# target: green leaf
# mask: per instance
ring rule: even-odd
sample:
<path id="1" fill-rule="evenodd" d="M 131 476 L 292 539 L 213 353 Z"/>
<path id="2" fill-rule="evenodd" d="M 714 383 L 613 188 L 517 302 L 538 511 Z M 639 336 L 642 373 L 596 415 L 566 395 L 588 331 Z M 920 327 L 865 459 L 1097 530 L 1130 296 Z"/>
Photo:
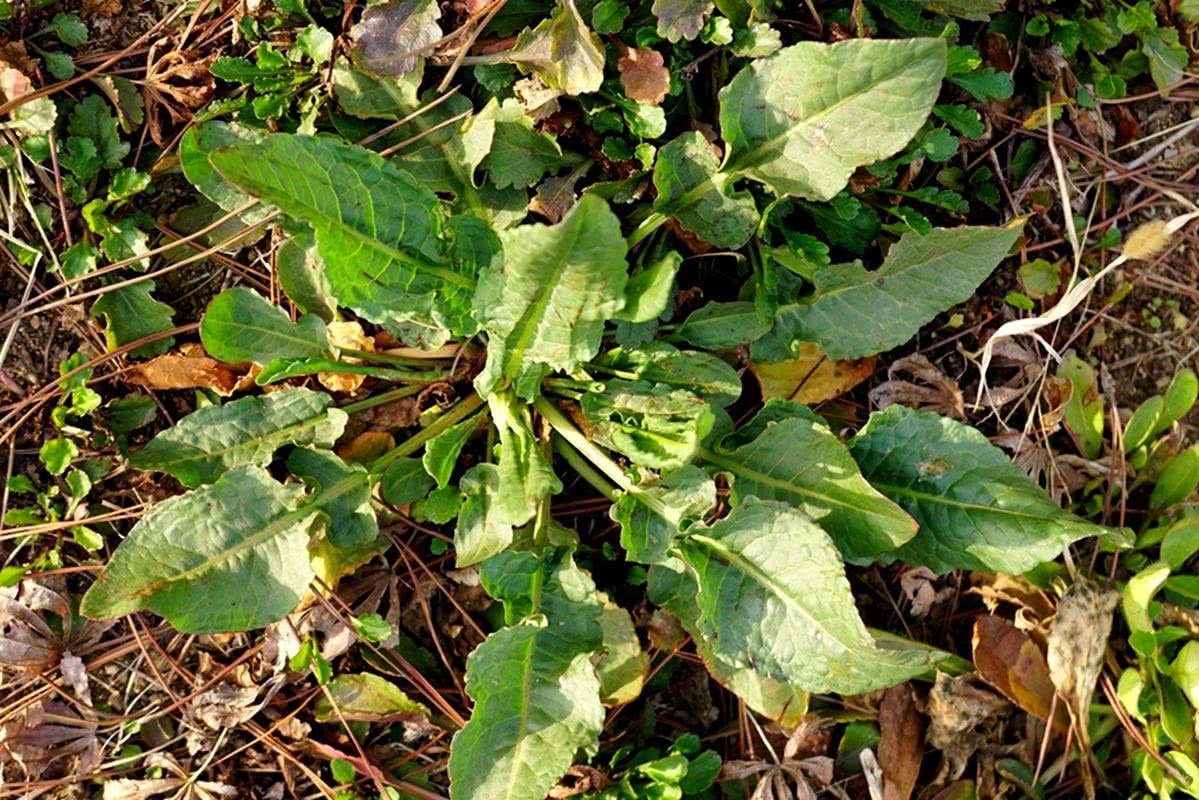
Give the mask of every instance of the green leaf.
<path id="1" fill-rule="evenodd" d="M 427 716 L 429 712 L 424 705 L 411 699 L 398 687 L 381 676 L 367 673 L 337 675 L 327 684 L 328 694 L 319 695 L 314 705 L 314 715 L 317 721 L 338 723 L 342 720 L 374 722 L 393 722 Z"/>
<path id="2" fill-rule="evenodd" d="M 1149 501 L 1149 508 L 1155 511 L 1164 509 L 1187 500 L 1199 485 L 1199 445 L 1194 445 L 1171 458 L 1165 465 L 1154 486 Z"/>
<path id="3" fill-rule="evenodd" d="M 673 216 L 683 228 L 702 239 L 722 248 L 737 249 L 744 245 L 757 229 L 759 217 L 753 197 L 747 191 L 732 191 L 734 176 L 720 172 L 720 163 L 711 145 L 699 132 L 692 131 L 683 134 L 661 148 L 654 167 L 653 180 L 658 195 L 654 203 L 655 210 Z"/>
<path id="4" fill-rule="evenodd" d="M 353 64 L 344 56 L 340 56 L 335 60 L 332 75 L 332 89 L 342 110 L 349 115 L 365 119 L 398 119 L 418 106 L 418 91 L 423 72 L 418 60 L 418 68 L 406 73 L 400 77 L 376 77 L 368 74 Z"/>
<path id="5" fill-rule="evenodd" d="M 200 334 L 205 350 L 216 359 L 232 364 L 249 362 L 264 364 L 277 359 L 326 358 L 331 351 L 324 323 L 317 316 L 305 315 L 297 322 L 292 322 L 284 311 L 250 289 L 236 286 L 222 292 L 209 303 L 201 323 Z"/>
<path id="6" fill-rule="evenodd" d="M 936 105 L 933 110 L 934 115 L 951 125 L 958 133 L 971 139 L 981 138 L 985 130 L 981 117 L 978 111 L 960 104 L 952 105 Z"/>
<path id="7" fill-rule="evenodd" d="M 510 187 L 527 188 L 546 175 L 578 160 L 572 156 L 565 156 L 554 138 L 534 129 L 532 119 L 526 115 L 518 100 L 508 99 L 501 104 L 494 99 L 479 113 L 494 118 L 494 131 L 490 149 L 479 165 L 488 172 L 493 183 L 501 189 Z"/>
<path id="8" fill-rule="evenodd" d="M 441 235 L 440 206 L 437 197 L 393 163 L 368 150 L 325 137 L 273 134 L 260 143 L 239 143 L 215 149 L 208 158 L 219 174 L 239 187 L 312 226 L 334 297 L 367 319 L 388 326 L 412 342 L 435 336 L 442 327 L 463 335 L 474 331 L 467 304 L 475 286 L 473 276 L 456 271 L 447 259 Z M 418 325 L 419 335 L 404 326 Z"/>
<path id="9" fill-rule="evenodd" d="M 1170 565 L 1164 562 L 1156 562 L 1144 568 L 1128 580 L 1122 592 L 1122 610 L 1132 634 L 1143 633 L 1153 634 L 1154 628 L 1151 612 L 1151 605 L 1154 597 L 1170 576 Z"/>
<path id="10" fill-rule="evenodd" d="M 926 120 L 939 92 L 946 69 L 946 45 L 943 39 L 870 40 L 854 39 L 831 45 L 803 41 L 743 69 L 720 93 L 722 134 L 728 148 L 724 169 L 766 184 L 777 194 L 828 200 L 840 192 L 855 168 L 892 155 L 905 146 Z"/>
<path id="11" fill-rule="evenodd" d="M 696 600 L 698 590 L 694 575 L 677 559 L 671 559 L 666 565 L 654 565 L 649 571 L 648 584 L 650 600 L 674 614 L 693 640 L 698 654 L 712 677 L 739 697 L 755 711 L 788 727 L 796 726 L 808 710 L 808 693 L 794 684 L 772 680 L 751 667 L 734 667 L 719 659 L 709 641 L 701 634 L 697 622 L 700 615 Z"/>
<path id="12" fill-rule="evenodd" d="M 48 27 L 59 39 L 63 43 L 69 46 L 76 47 L 87 42 L 89 35 L 87 26 L 78 15 L 59 12 L 53 17 Z"/>
<path id="13" fill-rule="evenodd" d="M 189 128 L 180 141 L 179 154 L 180 166 L 188 180 L 206 197 L 226 212 L 232 212 L 252 204 L 253 198 L 220 176 L 209 161 L 210 154 L 219 148 L 245 143 L 250 144 L 259 143 L 268 135 L 261 130 L 246 126 L 240 126 L 218 121 L 210 121 Z M 273 211 L 265 204 L 259 204 L 241 211 L 238 218 L 245 224 L 259 222 Z"/>
<path id="14" fill-rule="evenodd" d="M 380 484 L 380 492 L 386 501 L 394 505 L 406 505 L 424 497 L 435 484 L 435 480 L 428 474 L 420 460 L 413 458 L 402 458 L 391 464 L 383 475 Z"/>
<path id="15" fill-rule="evenodd" d="M 489 593 L 503 601 L 509 626 L 490 635 L 467 659 L 466 690 L 475 702 L 470 720 L 453 738 L 449 763 L 452 796 L 464 800 L 541 800 L 571 765 L 578 750 L 594 754 L 604 719 L 599 683 L 590 657 L 604 645 L 600 617 L 602 610 L 591 579 L 574 565 L 568 550 L 560 549 L 539 558 L 530 553 L 504 553 L 483 564 L 482 581 Z"/>
<path id="16" fill-rule="evenodd" d="M 916 537 L 895 551 L 891 559 L 929 568 L 939 575 L 958 568 L 1020 574 L 1058 555 L 1068 544 L 1082 538 L 1104 534 L 1107 530 L 1062 510 L 1012 462 L 977 430 L 936 414 L 893 405 L 874 415 L 849 445 L 866 478 L 881 492 L 903 506 L 921 525 Z"/>
<path id="17" fill-rule="evenodd" d="M 905 511 L 878 492 L 863 477 L 849 451 L 826 426 L 800 416 L 769 423 L 756 438 L 732 451 L 705 451 L 701 457 L 704 462 L 732 476 L 732 500 L 736 505 L 751 497 L 785 502 L 801 510 L 824 528 L 847 562 L 862 564 L 890 553 L 916 536 L 917 524 Z"/>
<path id="18" fill-rule="evenodd" d="M 226 473 L 216 483 L 160 503 L 133 527 L 82 600 L 80 612 L 93 619 L 108 619 L 146 608 L 166 618 L 180 631 L 197 634 L 240 631 L 263 627 L 289 614 L 301 600 L 313 576 L 307 553 L 310 528 L 318 510 L 310 504 L 297 505 L 298 492 L 273 480 L 264 469 L 246 465 Z"/>
<path id="19" fill-rule="evenodd" d="M 316 450 L 305 447 L 296 447 L 287 458 L 287 469 L 312 489 L 313 504 L 325 514 L 327 535 L 334 546 L 349 548 L 373 542 L 378 536 L 379 530 L 375 512 L 371 505 L 372 482 L 366 468 L 357 464 L 348 464 L 329 450 Z M 337 411 L 331 408 L 330 414 Z"/>
<path id="20" fill-rule="evenodd" d="M 594 428 L 591 434 L 598 442 L 625 455 L 633 462 L 654 469 L 673 469 L 689 463 L 701 442 L 712 428 L 715 418 L 710 404 L 692 392 L 643 381 L 612 380 L 607 382 L 603 391 L 586 393 L 580 400 L 583 413 Z"/>
<path id="21" fill-rule="evenodd" d="M 716 505 L 716 487 L 711 478 L 698 467 L 686 466 L 666 474 L 657 482 L 622 494 L 611 508 L 611 518 L 621 526 L 621 543 L 629 560 L 647 564 L 664 564 L 668 558 L 668 549 L 684 524 L 700 519 Z"/>
<path id="22" fill-rule="evenodd" d="M 314 238 L 309 231 L 288 238 L 276 251 L 275 266 L 280 285 L 294 305 L 304 314 L 314 314 L 327 322 L 336 318 L 336 303 L 331 296 L 331 290 L 325 272 L 325 268 L 316 249 Z"/>
<path id="23" fill-rule="evenodd" d="M 667 385 L 676 388 L 685 388 L 722 406 L 730 405 L 740 397 L 741 381 L 737 371 L 726 362 L 712 354 L 698 351 L 680 350 L 665 342 L 654 341 L 637 348 L 613 348 L 591 363 L 592 368 L 627 379 Z"/>
<path id="24" fill-rule="evenodd" d="M 91 94 L 77 104 L 72 111 L 68 124 L 69 135 L 91 140 L 104 167 L 111 169 L 119 168 L 130 149 L 130 145 L 121 141 L 117 129 L 117 120 L 105 99 L 99 95 Z"/>
<path id="25" fill-rule="evenodd" d="M 39 459 L 51 475 L 62 475 L 79 454 L 78 446 L 70 439 L 59 437 L 45 441 L 39 451 Z"/>
<path id="26" fill-rule="evenodd" d="M 683 260 L 679 253 L 671 251 L 649 265 L 633 273 L 626 284 L 624 308 L 615 315 L 614 319 L 632 323 L 640 323 L 649 322 L 661 316 L 670 306 L 675 285 L 675 278 L 677 271 Z"/>
<path id="27" fill-rule="evenodd" d="M 416 68 L 422 56 L 444 36 L 437 21 L 441 13 L 437 0 L 391 0 L 371 5 L 364 11 L 360 22 L 351 29 L 351 37 L 354 41 L 353 54 L 357 63 L 374 74 L 381 76 L 404 76 Z"/>
<path id="28" fill-rule="evenodd" d="M 559 0 L 551 16 L 532 29 L 522 32 L 518 37 L 513 48 L 506 54 L 507 58 L 523 70 L 533 72 L 547 86 L 570 95 L 598 92 L 602 83 L 605 58 L 602 43 L 596 35 L 588 29 L 573 0 Z"/>
<path id="29" fill-rule="evenodd" d="M 438 434 L 426 444 L 422 460 L 423 468 L 435 480 L 438 487 L 443 488 L 448 485 L 460 454 L 467 441 L 479 427 L 479 417 L 470 417 Z"/>
<path id="30" fill-rule="evenodd" d="M 605 706 L 616 706 L 631 702 L 641 693 L 649 667 L 649 659 L 642 647 L 629 612 L 614 603 L 601 592 L 598 596 L 604 606 L 600 620 L 603 635 L 603 650 L 592 657 L 592 662 L 600 682 L 600 699 Z"/>
<path id="31" fill-rule="evenodd" d="M 873 640 L 860 618 L 836 548 L 826 533 L 800 511 L 782 503 L 752 499 L 747 500 L 711 527 L 693 526 L 675 543 L 676 552 L 695 575 L 698 591 L 696 599 L 700 614 L 696 628 L 717 659 L 736 669 L 749 667 L 773 680 L 791 683 L 813 692 L 861 693 L 897 684 L 929 669 L 928 658 L 915 652 L 883 649 Z"/>
<path id="32" fill-rule="evenodd" d="M 855 359 L 903 345 L 940 312 L 970 298 L 974 291 L 995 268 L 1021 234 L 1019 228 L 961 227 L 952 229 L 935 229 L 925 233 L 908 232 L 892 247 L 880 269 L 868 272 L 860 261 L 820 268 L 815 275 L 816 293 L 813 300 L 780 308 L 772 332 L 754 344 L 751 357 L 758 361 L 778 361 L 794 357 L 803 341 L 815 342 L 833 360 Z"/>
<path id="33" fill-rule="evenodd" d="M 674 334 L 679 338 L 697 347 L 714 350 L 733 348 L 756 341 L 771 330 L 771 322 L 762 318 L 752 301 L 711 302 L 690 314 Z"/>
<path id="34" fill-rule="evenodd" d="M 965 90 L 976 99 L 984 102 L 1009 99 L 1013 95 L 1014 88 L 1011 76 L 1006 73 L 998 71 L 991 67 L 987 67 L 982 69 L 961 74 L 952 75 L 948 80 Z"/>
<path id="35" fill-rule="evenodd" d="M 130 458 L 130 464 L 138 469 L 168 472 L 189 487 L 210 483 L 232 468 L 250 464 L 262 466 L 269 463 L 278 449 L 288 444 L 331 446 L 344 429 L 348 417 L 343 411 L 331 407 L 331 397 L 301 387 L 258 396 L 245 397 L 222 405 L 202 408 L 186 416 L 174 426 L 163 431 Z"/>
<path id="36" fill-rule="evenodd" d="M 560 491 L 562 487 L 534 434 L 529 406 L 518 402 L 507 392 L 488 397 L 489 408 L 500 439 L 499 465 L 478 464 L 463 476 L 460 487 L 466 498 L 462 506 L 455 535 L 456 564 L 460 567 L 477 563 L 504 550 L 512 543 L 514 530 L 532 521 L 545 498 Z"/>
<path id="37" fill-rule="evenodd" d="M 73 77 L 76 73 L 76 67 L 73 59 L 69 54 L 54 52 L 46 52 L 43 55 L 47 70 L 56 80 L 63 81 Z"/>
<path id="38" fill-rule="evenodd" d="M 711 0 L 653 0 L 652 11 L 657 18 L 657 33 L 669 41 L 676 42 L 682 39 L 693 40 L 698 36 L 714 4 Z"/>
<path id="39" fill-rule="evenodd" d="M 1101 454 L 1105 424 L 1104 404 L 1098 389 L 1097 377 L 1093 368 L 1071 351 L 1062 360 L 1058 369 L 1058 377 L 1071 381 L 1072 391 L 1063 408 L 1064 421 L 1068 429 L 1077 439 L 1083 455 L 1088 458 L 1095 459 Z"/>
<path id="40" fill-rule="evenodd" d="M 1184 76 L 1184 71 L 1189 63 L 1190 57 L 1186 49 L 1179 42 L 1178 31 L 1171 28 L 1157 27 L 1156 25 L 1142 35 L 1142 50 L 1148 60 L 1150 73 L 1156 86 L 1164 93 L 1169 87 L 1179 82 Z"/>
<path id="41" fill-rule="evenodd" d="M 173 328 L 174 309 L 152 297 L 156 282 L 149 279 L 108 291 L 92 305 L 90 312 L 93 317 L 104 316 L 106 321 L 105 335 L 109 351 L 154 334 Z M 152 357 L 166 352 L 174 342 L 174 337 L 166 337 L 133 349 L 130 354 L 139 357 Z"/>
<path id="42" fill-rule="evenodd" d="M 81 239 L 69 247 L 60 259 L 61 270 L 64 278 L 70 280 L 80 278 L 97 268 L 97 262 L 100 252 L 95 246 Z"/>
<path id="43" fill-rule="evenodd" d="M 928 11 L 939 14 L 944 14 L 971 20 L 985 22 L 989 20 L 990 15 L 1003 11 L 1007 0 L 917 0 L 918 4 Z"/>
<path id="44" fill-rule="evenodd" d="M 572 370 L 598 353 L 604 323 L 621 308 L 627 279 L 626 248 L 619 221 L 602 198 L 585 194 L 562 221 L 552 227 L 538 224 L 524 225 L 501 233 L 505 258 L 502 268 L 485 272 L 480 281 L 474 304 L 476 318 L 488 335 L 487 364 L 475 382 L 480 393 L 486 395 L 511 380 L 521 398 L 532 399 L 543 376 L 554 370 Z"/>

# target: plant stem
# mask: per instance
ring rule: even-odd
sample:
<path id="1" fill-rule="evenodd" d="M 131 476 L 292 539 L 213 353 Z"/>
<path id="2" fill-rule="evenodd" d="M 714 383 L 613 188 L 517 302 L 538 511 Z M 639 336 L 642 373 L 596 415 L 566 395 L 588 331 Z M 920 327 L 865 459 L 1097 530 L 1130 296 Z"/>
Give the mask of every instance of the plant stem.
<path id="1" fill-rule="evenodd" d="M 539 396 L 535 401 L 535 408 L 559 435 L 601 472 L 624 491 L 631 491 L 634 487 L 620 466 L 594 444 L 554 405 L 544 397 Z"/>
<path id="2" fill-rule="evenodd" d="M 582 478 L 602 495 L 612 502 L 616 502 L 619 496 L 617 489 L 569 444 L 561 436 L 553 438 L 554 449 L 571 467 Z"/>
<path id="3" fill-rule="evenodd" d="M 463 399 L 431 424 L 377 459 L 370 466 L 370 473 L 376 477 L 395 461 L 413 454 L 431 439 L 469 416 L 483 404 L 483 399 L 477 393 L 473 393 Z"/>
<path id="4" fill-rule="evenodd" d="M 626 240 L 627 246 L 631 249 L 659 228 L 669 219 L 668 215 L 663 214 L 659 212 L 652 212 L 640 223 L 636 227 L 629 235 Z"/>
<path id="5" fill-rule="evenodd" d="M 419 385 L 410 385 L 399 388 L 338 407 L 347 414 L 353 414 L 371 408 L 376 407 L 401 398 L 417 394 L 423 390 L 426 386 L 418 384 Z"/>
<path id="6" fill-rule="evenodd" d="M 338 348 L 342 354 L 364 361 L 400 366 L 428 367 L 430 359 L 424 359 L 393 355 L 388 353 L 369 351 L 365 351 L 347 348 Z M 447 357 L 438 357 L 438 360 L 451 360 Z"/>

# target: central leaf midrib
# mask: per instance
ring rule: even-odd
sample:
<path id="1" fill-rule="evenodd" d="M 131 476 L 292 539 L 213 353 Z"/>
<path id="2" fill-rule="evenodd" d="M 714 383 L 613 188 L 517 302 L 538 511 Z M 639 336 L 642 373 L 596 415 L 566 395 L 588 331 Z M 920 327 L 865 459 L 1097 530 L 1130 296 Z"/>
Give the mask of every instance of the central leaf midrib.
<path id="1" fill-rule="evenodd" d="M 777 135 L 766 140 L 755 148 L 745 151 L 735 162 L 731 160 L 722 166 L 722 171 L 737 173 L 759 166 L 755 161 L 761 151 L 776 147 L 780 141 L 788 139 L 792 133 L 829 115 L 846 104 L 896 77 L 927 59 L 922 56 L 917 59 L 902 63 L 899 67 L 880 78 L 824 107 L 814 114 L 804 117 L 793 125 L 786 127 Z"/>
<path id="2" fill-rule="evenodd" d="M 847 643 L 842 638 L 842 634 L 836 633 L 815 616 L 797 600 L 782 590 L 771 577 L 755 564 L 726 547 L 723 542 L 700 533 L 689 533 L 685 538 L 705 545 L 726 561 L 729 565 L 737 568 L 753 579 L 760 585 L 770 590 L 770 594 L 782 600 L 787 606 L 796 610 L 817 629 L 822 631 L 845 650 L 851 652 L 859 646 L 871 646 L 868 641 L 857 643 Z"/>
<path id="3" fill-rule="evenodd" d="M 323 213 L 297 196 L 288 196 L 288 202 L 306 212 L 313 227 L 334 227 L 370 248 L 412 268 L 466 288 L 474 288 L 474 280 L 448 269 L 417 259 L 404 251 L 390 246 L 378 239 L 347 224 L 342 220 Z M 244 175 L 246 182 L 240 184 L 227 174 L 218 163 L 222 154 L 236 152 L 241 146 L 219 148 L 210 155 L 209 160 L 215 170 L 223 177 L 233 183 L 248 188 L 247 184 L 257 184 L 256 191 L 260 199 L 279 205 L 267 195 L 272 193 L 263 181 L 256 181 L 248 172 Z"/>
<path id="4" fill-rule="evenodd" d="M 779 490 L 790 492 L 807 497 L 825 501 L 829 504 L 851 511 L 864 514 L 894 523 L 897 518 L 877 510 L 861 507 L 813 489 L 801 486 L 759 471 L 741 461 L 737 461 L 727 456 L 722 456 L 706 449 L 701 449 L 698 454 L 702 460 L 731 471 L 735 474 L 740 474 Z"/>
<path id="5" fill-rule="evenodd" d="M 182 581 L 187 582 L 205 574 L 217 566 L 238 556 L 245 551 L 254 549 L 287 531 L 291 526 L 319 513 L 321 503 L 327 503 L 354 489 L 359 482 L 357 474 L 352 474 L 332 484 L 328 488 L 309 496 L 296 508 L 270 521 L 258 532 L 211 556 L 195 566 L 170 576 L 155 581 L 136 592 L 133 597 L 144 597 L 157 594 L 167 587 Z"/>
<path id="6" fill-rule="evenodd" d="M 1046 520 L 1046 515 L 1001 508 L 996 506 L 973 503 L 952 499 L 945 495 L 923 492 L 904 486 L 897 486 L 888 483 L 876 481 L 872 479 L 871 483 L 886 495 L 898 495 L 916 500 L 922 500 L 949 507 L 1032 520 Z"/>

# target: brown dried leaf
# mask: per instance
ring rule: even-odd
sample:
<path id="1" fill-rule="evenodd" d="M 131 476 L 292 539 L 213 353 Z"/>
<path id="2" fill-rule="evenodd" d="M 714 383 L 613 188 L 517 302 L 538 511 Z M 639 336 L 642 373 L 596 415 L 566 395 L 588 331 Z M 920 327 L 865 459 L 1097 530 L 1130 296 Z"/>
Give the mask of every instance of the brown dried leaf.
<path id="1" fill-rule="evenodd" d="M 1051 679 L 1070 714 L 1085 750 L 1087 721 L 1091 698 L 1103 663 L 1103 657 L 1112 628 L 1112 616 L 1119 599 L 1119 593 L 1111 587 L 1086 578 L 1079 578 L 1070 587 L 1060 602 L 1048 635 L 1048 667 Z"/>
<path id="2" fill-rule="evenodd" d="M 888 369 L 888 380 L 872 389 L 869 394 L 870 399 L 880 410 L 894 404 L 898 404 L 931 411 L 965 421 L 966 417 L 962 393 L 958 385 L 924 356 L 917 352 L 891 363 Z"/>
<path id="3" fill-rule="evenodd" d="M 75 760 L 73 768 L 64 766 L 67 774 L 81 775 L 91 773 L 100 763 L 102 754 L 95 732 L 94 722 L 80 718 L 69 705 L 55 701 L 40 700 L 26 705 L 0 725 L 0 765 L 10 761 L 21 765 L 29 778 L 36 779 L 61 759 L 70 758 Z"/>
<path id="4" fill-rule="evenodd" d="M 1024 710 L 1040 719 L 1048 721 L 1053 707 L 1054 689 L 1045 657 L 1037 643 L 1026 633 L 1001 617 L 993 615 L 983 615 L 976 620 L 973 635 L 973 659 L 980 677 Z M 1054 726 L 1064 731 L 1067 726 L 1065 714 L 1054 714 Z"/>
<path id="5" fill-rule="evenodd" d="M 82 8 L 82 12 L 84 16 L 96 15 L 106 17 L 114 17 L 121 13 L 123 5 L 122 0 L 83 0 Z"/>
<path id="6" fill-rule="evenodd" d="M 548 797 L 552 800 L 560 800 L 586 793 L 602 791 L 612 783 L 609 777 L 601 770 L 585 765 L 574 765 L 569 768 L 563 778 L 550 790 Z"/>
<path id="7" fill-rule="evenodd" d="M 226 685 L 220 685 L 199 694 L 189 704 L 188 713 L 191 718 L 202 723 L 212 730 L 237 727 L 254 716 L 261 707 L 256 701 L 260 691 L 255 687 L 245 687 Z"/>
<path id="8" fill-rule="evenodd" d="M 954 592 L 953 586 L 944 586 L 937 590 L 934 585 L 939 578 L 928 567 L 918 567 L 904 571 L 900 578 L 900 589 L 910 604 L 910 613 L 913 617 L 918 618 L 925 616 L 934 605 L 952 596 Z"/>
<path id="9" fill-rule="evenodd" d="M 902 684 L 887 690 L 879 709 L 879 724 L 881 735 L 877 755 L 883 771 L 885 800 L 908 800 L 911 796 L 919 774 L 923 756 L 924 738 L 924 723 L 917 709 L 915 694 L 910 684 Z"/>
<path id="10" fill-rule="evenodd" d="M 971 755 L 986 738 L 976 729 L 985 722 L 1006 711 L 1010 706 L 1006 700 L 979 686 L 977 676 L 973 674 L 954 677 L 938 672 L 928 700 L 927 713 L 930 720 L 926 738 L 930 745 L 943 751 L 950 779 L 955 780 L 961 776 Z"/>
<path id="11" fill-rule="evenodd" d="M 874 374 L 875 357 L 851 361 L 831 361 L 816 344 L 804 342 L 801 346 L 797 358 L 774 363 L 754 363 L 749 367 L 759 381 L 764 399 L 788 399 L 807 404 L 820 403 L 840 396 Z"/>
<path id="12" fill-rule="evenodd" d="M 621 80 L 627 96 L 638 103 L 652 105 L 660 104 L 668 94 L 670 87 L 670 72 L 664 65 L 663 55 L 650 48 L 627 48 L 618 63 Z"/>
<path id="13" fill-rule="evenodd" d="M 33 73 L 37 68 L 37 61 L 28 55 L 27 49 L 24 41 L 16 40 L 0 47 L 0 67 L 7 66 L 15 68 L 26 73 Z"/>
<path id="14" fill-rule="evenodd" d="M 395 447 L 395 439 L 391 434 L 383 431 L 367 431 L 357 436 L 348 443 L 338 448 L 337 453 L 340 457 L 348 461 L 359 463 L 366 463 L 382 455 Z"/>
<path id="15" fill-rule="evenodd" d="M 360 323 L 353 321 L 333 321 L 326 325 L 330 345 L 335 348 L 372 352 L 376 349 L 374 340 L 366 335 Z M 317 379 L 325 388 L 335 392 L 352 392 L 360 388 L 366 377 L 365 375 L 330 372 L 320 372 Z M 360 359 L 346 357 L 347 363 L 361 363 Z"/>
<path id="16" fill-rule="evenodd" d="M 130 383 L 152 389 L 170 390 L 202 388 L 211 390 L 224 397 L 253 386 L 254 371 L 245 372 L 208 357 L 199 345 L 189 344 L 182 347 L 178 353 L 168 353 L 135 366 L 129 373 Z"/>

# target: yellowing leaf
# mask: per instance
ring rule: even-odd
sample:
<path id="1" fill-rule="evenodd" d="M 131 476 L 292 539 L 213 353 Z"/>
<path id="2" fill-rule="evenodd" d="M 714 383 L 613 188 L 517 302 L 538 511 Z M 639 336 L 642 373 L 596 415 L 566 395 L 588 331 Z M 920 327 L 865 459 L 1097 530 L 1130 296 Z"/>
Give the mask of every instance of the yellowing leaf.
<path id="1" fill-rule="evenodd" d="M 629 48 L 619 60 L 618 67 L 626 95 L 631 99 L 643 104 L 658 105 L 667 96 L 670 86 L 670 73 L 666 68 L 661 54 L 651 48 Z"/>
<path id="2" fill-rule="evenodd" d="M 831 361 L 816 344 L 805 342 L 799 346 L 798 357 L 774 363 L 753 363 L 750 367 L 761 387 L 763 399 L 787 399 L 806 404 L 815 404 L 835 398 L 847 392 L 872 375 L 875 367 L 875 357 L 870 357 L 852 361 Z"/>

